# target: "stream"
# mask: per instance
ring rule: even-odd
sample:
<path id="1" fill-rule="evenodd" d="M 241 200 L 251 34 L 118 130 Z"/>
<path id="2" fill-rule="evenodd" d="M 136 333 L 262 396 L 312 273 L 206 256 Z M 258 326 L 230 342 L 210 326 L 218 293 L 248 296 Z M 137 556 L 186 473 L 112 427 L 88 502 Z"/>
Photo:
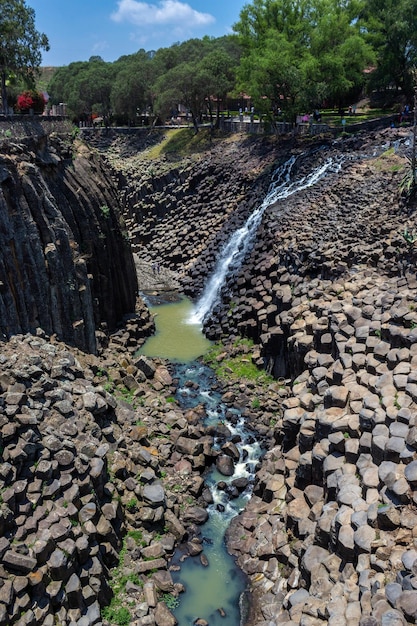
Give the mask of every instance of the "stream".
<path id="1" fill-rule="evenodd" d="M 171 359 L 173 377 L 178 381 L 176 398 L 182 408 L 187 409 L 203 405 L 207 416 L 204 422 L 207 427 L 220 425 L 228 431 L 228 441 L 234 441 L 239 452 L 239 459 L 236 463 L 233 476 L 224 476 L 213 466 L 204 477 L 206 486 L 211 490 L 212 502 L 208 507 L 209 519 L 201 528 L 205 557 L 209 564 L 203 567 L 199 556 L 183 558 L 184 553 L 180 546 L 174 555 L 172 562 L 173 567 L 172 575 L 174 582 L 182 582 L 187 592 L 181 596 L 177 608 L 171 609 L 181 626 L 192 626 L 197 619 L 204 619 L 212 626 L 239 626 L 244 614 L 243 601 L 246 579 L 226 550 L 225 534 L 232 518 L 242 510 L 250 497 L 256 466 L 263 452 L 253 433 L 246 428 L 243 416 L 237 409 L 231 409 L 222 403 L 220 390 L 213 370 L 195 359 L 205 353 L 211 344 L 202 333 L 201 325 L 190 323 L 187 319 L 193 306 L 187 298 L 179 298 L 177 302 L 154 306 L 151 299 L 147 297 L 147 304 L 155 317 L 156 333 L 141 348 L 140 353 L 152 357 L 162 357 Z M 214 447 L 218 449 L 223 441 L 215 438 Z"/>
<path id="2" fill-rule="evenodd" d="M 243 226 L 234 232 L 219 254 L 215 268 L 199 300 L 195 305 L 186 298 L 179 297 L 177 302 L 155 306 L 149 298 L 145 300 L 155 318 L 156 332 L 141 348 L 140 353 L 152 357 L 168 358 L 173 364 L 173 376 L 178 380 L 177 400 L 184 409 L 203 404 L 207 413 L 206 426 L 221 424 L 228 429 L 228 440 L 235 442 L 240 458 L 234 462 L 234 475 L 228 477 L 221 475 L 214 466 L 204 477 L 212 493 L 212 504 L 208 506 L 209 519 L 201 528 L 205 556 L 209 564 L 204 566 L 198 556 L 181 559 L 183 554 L 180 547 L 173 556 L 173 564 L 180 568 L 172 574 L 175 582 L 181 582 L 186 590 L 173 612 L 180 626 L 191 626 L 199 619 L 205 620 L 210 626 L 239 626 L 245 622 L 244 593 L 247 582 L 226 549 L 224 537 L 231 519 L 241 511 L 250 497 L 255 471 L 262 454 L 262 450 L 253 433 L 248 430 L 240 412 L 226 407 L 223 403 L 213 371 L 196 360 L 209 350 L 210 342 L 202 335 L 203 322 L 221 299 L 222 288 L 228 276 L 237 272 L 255 239 L 257 230 L 266 208 L 316 183 L 328 174 L 339 171 L 342 163 L 329 157 L 305 176 L 292 176 L 297 157 L 292 157 L 274 172 L 267 196 L 249 217 Z"/>
<path id="3" fill-rule="evenodd" d="M 180 564 L 181 569 L 173 574 L 174 581 L 184 583 L 187 592 L 181 597 L 179 606 L 173 611 L 180 625 L 192 625 L 197 618 L 205 619 L 211 626 L 218 626 L 226 624 L 238 626 L 241 622 L 242 607 L 241 598 L 246 586 L 246 579 L 236 566 L 234 560 L 227 552 L 224 538 L 231 519 L 241 511 L 250 497 L 256 467 L 262 452 L 253 434 L 246 429 L 243 417 L 238 410 L 229 409 L 221 402 L 220 391 L 216 390 L 216 379 L 211 369 L 196 362 L 176 366 L 175 373 L 179 379 L 177 398 L 184 408 L 190 408 L 200 404 L 204 405 L 207 415 L 205 426 L 215 426 L 220 423 L 229 431 L 228 440 L 235 441 L 239 454 L 239 459 L 235 464 L 234 474 L 230 476 L 222 476 L 215 467 L 209 469 L 205 476 L 205 483 L 210 489 L 213 501 L 208 507 L 209 519 L 201 528 L 205 556 L 209 564 L 205 568 L 198 557 L 189 557 L 181 563 L 181 548 L 174 557 L 173 564 Z M 199 388 L 190 390 L 188 381 L 196 382 Z M 219 449 L 220 443 L 216 438 L 214 447 Z"/>

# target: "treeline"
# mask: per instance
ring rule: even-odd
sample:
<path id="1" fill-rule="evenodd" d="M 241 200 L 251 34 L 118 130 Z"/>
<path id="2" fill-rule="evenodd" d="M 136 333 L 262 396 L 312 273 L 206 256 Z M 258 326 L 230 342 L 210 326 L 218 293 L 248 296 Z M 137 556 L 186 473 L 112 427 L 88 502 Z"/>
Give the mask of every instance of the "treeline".
<path id="1" fill-rule="evenodd" d="M 77 120 L 87 120 L 93 114 L 102 116 L 116 123 L 137 123 L 138 117 L 146 115 L 151 120 L 159 118 L 163 121 L 175 114 L 179 102 L 185 107 L 195 126 L 204 114 L 215 120 L 221 108 L 226 109 L 231 98 L 239 99 L 240 94 L 249 94 L 256 111 L 263 115 L 274 116 L 281 110 L 289 120 L 297 113 L 328 105 L 342 107 L 357 100 L 361 93 L 377 90 L 385 94 L 387 102 L 401 94 L 403 100 L 412 103 L 414 90 L 413 69 L 417 64 L 417 13 L 414 0 L 254 0 L 242 9 L 233 35 L 217 38 L 194 39 L 152 52 L 141 50 L 111 63 L 104 62 L 100 57 L 93 57 L 87 62 L 76 62 L 57 70 L 48 86 L 52 103 L 65 102 L 72 117 Z"/>

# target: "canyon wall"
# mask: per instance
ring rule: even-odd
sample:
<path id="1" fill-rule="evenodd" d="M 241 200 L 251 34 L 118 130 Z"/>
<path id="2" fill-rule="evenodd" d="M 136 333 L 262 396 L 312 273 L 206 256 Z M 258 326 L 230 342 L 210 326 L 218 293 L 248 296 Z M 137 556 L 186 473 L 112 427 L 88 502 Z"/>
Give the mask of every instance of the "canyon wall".
<path id="1" fill-rule="evenodd" d="M 0 141 L 0 334 L 5 339 L 16 333 L 34 332 L 38 329 L 89 352 L 96 352 L 96 329 L 113 331 L 125 315 L 135 310 L 137 283 L 132 255 L 121 217 L 117 187 L 110 177 L 99 155 L 71 136 L 65 126 L 58 132 L 47 133 L 38 122 L 24 126 L 14 125 L 1 130 Z"/>

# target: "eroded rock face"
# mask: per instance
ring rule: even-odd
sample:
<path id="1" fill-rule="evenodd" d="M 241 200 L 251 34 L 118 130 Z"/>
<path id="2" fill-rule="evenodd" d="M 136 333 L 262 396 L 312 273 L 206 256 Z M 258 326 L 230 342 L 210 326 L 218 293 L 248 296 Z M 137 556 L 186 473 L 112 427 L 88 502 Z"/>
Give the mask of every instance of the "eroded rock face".
<path id="1" fill-rule="evenodd" d="M 114 330 L 125 314 L 135 311 L 137 284 L 132 255 L 120 216 L 117 189 L 106 171 L 100 158 L 84 145 L 71 139 L 70 134 L 56 135 L 36 134 L 14 140 L 4 140 L 1 147 L 0 173 L 0 333 L 6 338 L 16 333 L 31 332 L 40 327 L 49 335 L 56 334 L 60 339 L 90 352 L 96 352 L 95 330 L 102 324 L 109 330 Z"/>

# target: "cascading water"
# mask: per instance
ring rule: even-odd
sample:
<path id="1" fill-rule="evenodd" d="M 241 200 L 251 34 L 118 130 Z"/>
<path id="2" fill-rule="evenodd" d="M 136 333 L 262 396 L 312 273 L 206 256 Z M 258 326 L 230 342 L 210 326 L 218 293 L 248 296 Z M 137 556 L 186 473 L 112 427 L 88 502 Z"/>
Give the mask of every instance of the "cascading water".
<path id="1" fill-rule="evenodd" d="M 285 199 L 300 191 L 312 186 L 329 173 L 339 171 L 342 163 L 330 157 L 320 166 L 305 176 L 291 181 L 291 176 L 294 165 L 298 158 L 293 156 L 275 171 L 267 195 L 259 207 L 255 209 L 241 228 L 234 232 L 227 243 L 221 251 L 212 275 L 209 280 L 188 321 L 195 324 L 202 324 L 208 315 L 220 301 L 222 288 L 226 278 L 232 271 L 236 272 L 241 265 L 255 237 L 259 225 L 266 208 L 280 200 Z"/>
<path id="2" fill-rule="evenodd" d="M 198 557 L 190 557 L 182 561 L 181 550 L 176 553 L 173 563 L 180 565 L 179 570 L 172 573 L 173 579 L 185 585 L 186 592 L 173 612 L 181 626 L 193 625 L 198 618 L 205 620 L 212 626 L 238 626 L 241 622 L 242 612 L 240 604 L 246 585 L 246 580 L 236 567 L 233 559 L 226 551 L 224 543 L 225 534 L 232 518 L 243 509 L 251 494 L 255 470 L 261 455 L 261 448 L 254 436 L 246 427 L 244 418 L 238 410 L 228 408 L 222 403 L 213 371 L 206 366 L 195 363 L 175 366 L 175 373 L 180 381 L 176 396 L 184 409 L 204 405 L 206 413 L 205 425 L 215 427 L 221 424 L 222 430 L 228 432 L 227 439 L 235 441 L 239 456 L 234 465 L 234 472 L 232 476 L 225 476 L 212 467 L 205 477 L 205 483 L 212 493 L 212 504 L 208 506 L 209 518 L 202 528 L 204 551 L 209 567 L 203 567 Z M 215 448 L 220 449 L 223 439 L 215 438 Z M 196 383 L 198 390 L 188 385 L 190 381 Z"/>
<path id="3" fill-rule="evenodd" d="M 190 557 L 183 562 L 178 551 L 172 561 L 180 566 L 178 572 L 173 571 L 173 579 L 184 584 L 187 592 L 173 611 L 181 626 L 187 626 L 195 623 L 198 618 L 208 619 L 210 626 L 237 626 L 245 619 L 241 606 L 246 581 L 225 548 L 225 533 L 232 519 L 244 506 L 250 496 L 256 465 L 261 455 L 260 446 L 245 426 L 244 419 L 240 412 L 225 408 L 212 380 L 213 372 L 199 363 L 184 358 L 186 365 L 179 365 L 178 361 L 183 362 L 177 345 L 173 347 L 174 358 L 168 349 L 168 341 L 164 340 L 155 352 L 157 356 L 177 361 L 175 368 L 179 379 L 185 383 L 179 385 L 177 397 L 183 408 L 201 404 L 205 406 L 208 426 L 220 423 L 228 430 L 231 441 L 235 441 L 240 457 L 235 463 L 233 476 L 225 477 L 213 467 L 205 477 L 205 482 L 212 494 L 213 503 L 209 507 L 209 519 L 202 529 L 205 554 L 210 566 L 205 569 L 196 557 Z M 297 158 L 292 157 L 275 172 L 268 192 L 263 202 L 251 215 L 243 226 L 233 234 L 221 253 L 214 271 L 201 298 L 188 318 L 189 324 L 199 325 L 200 332 L 203 321 L 220 300 L 222 287 L 228 274 L 238 270 L 253 242 L 264 212 L 271 205 L 313 185 L 329 173 L 338 171 L 342 164 L 330 158 L 306 176 L 290 181 Z M 183 323 L 183 317 L 180 322 L 170 310 L 166 316 L 160 316 L 160 320 L 169 319 L 169 332 L 184 345 L 191 340 L 179 333 L 176 326 Z M 247 481 L 242 492 L 236 485 L 237 478 L 240 486 Z M 196 383 L 190 388 L 186 383 L 190 380 Z M 197 354 L 203 354 L 198 348 Z M 208 378 L 208 385 L 204 382 Z"/>

